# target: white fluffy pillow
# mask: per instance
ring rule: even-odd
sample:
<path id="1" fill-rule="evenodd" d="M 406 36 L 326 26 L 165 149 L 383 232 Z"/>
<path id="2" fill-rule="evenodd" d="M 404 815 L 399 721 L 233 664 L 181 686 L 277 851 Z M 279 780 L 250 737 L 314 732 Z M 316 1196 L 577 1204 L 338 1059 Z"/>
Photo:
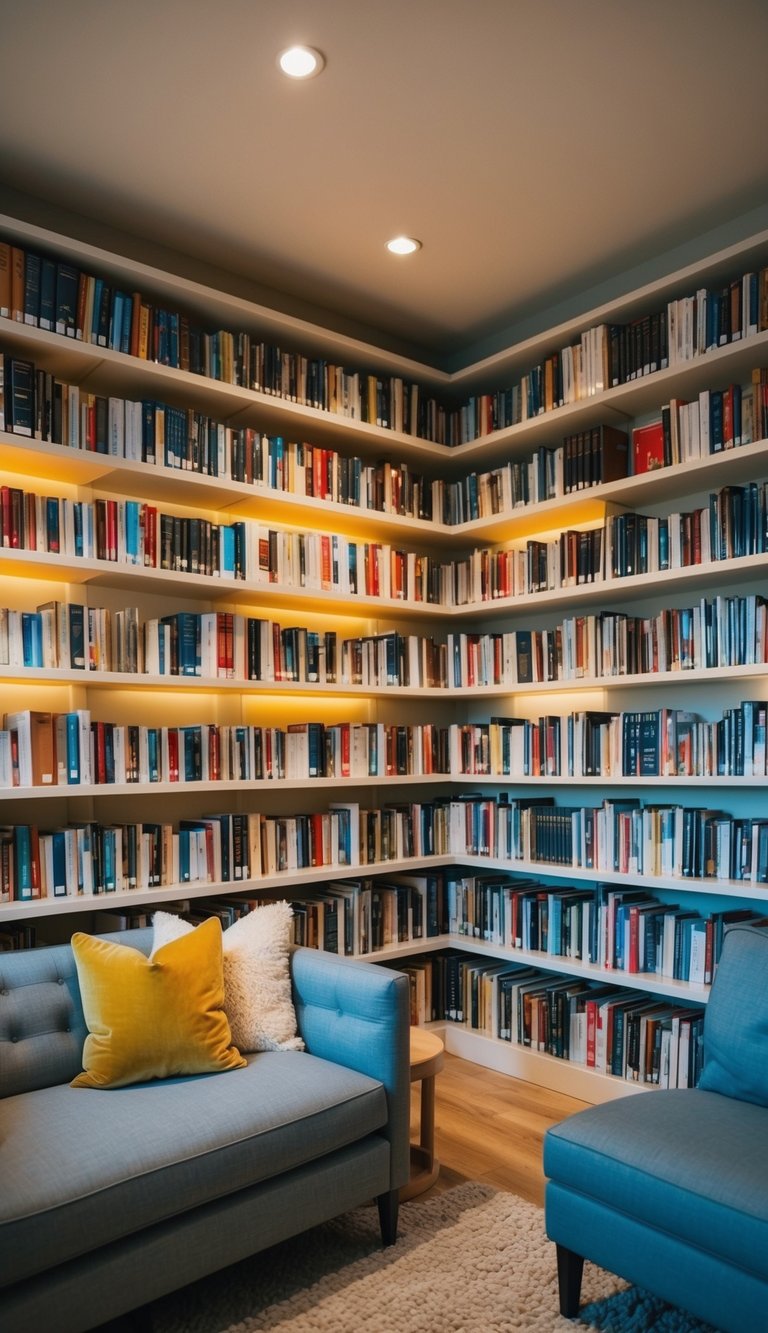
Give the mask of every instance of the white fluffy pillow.
<path id="1" fill-rule="evenodd" d="M 233 1043 L 241 1053 L 268 1050 L 302 1050 L 305 1044 L 297 1035 L 296 1016 L 292 1001 L 288 953 L 291 936 L 292 908 L 288 902 L 279 902 L 254 909 L 223 931 L 224 1007 L 230 1025 Z M 170 913 L 159 911 L 153 914 L 153 953 L 163 945 L 195 929 L 193 925 Z"/>

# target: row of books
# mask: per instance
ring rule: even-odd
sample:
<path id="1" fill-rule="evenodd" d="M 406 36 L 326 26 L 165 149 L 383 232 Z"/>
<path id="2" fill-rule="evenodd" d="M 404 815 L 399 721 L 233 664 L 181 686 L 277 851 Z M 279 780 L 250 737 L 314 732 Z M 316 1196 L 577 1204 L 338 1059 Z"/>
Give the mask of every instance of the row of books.
<path id="1" fill-rule="evenodd" d="M 0 927 L 0 953 L 34 948 L 37 944 L 37 930 L 34 922 L 9 922 L 4 921 Z"/>
<path id="2" fill-rule="evenodd" d="M 768 759 L 766 740 L 768 703 L 749 700 L 724 710 L 720 719 L 706 721 L 685 710 L 668 707 L 617 712 L 581 710 L 565 715 L 547 715 L 534 719 L 499 716 L 488 721 L 450 725 L 447 734 L 447 771 L 454 775 L 522 778 L 573 777 L 753 777 L 766 775 Z"/>
<path id="3" fill-rule="evenodd" d="M 249 882 L 278 871 L 327 866 L 343 867 L 358 862 L 358 807 L 337 802 L 323 812 L 293 817 L 248 813 L 219 813 L 181 820 L 176 824 L 149 821 L 122 823 L 79 822 L 49 829 L 26 823 L 0 827 L 0 902 L 28 901 L 40 898 L 77 897 L 205 883 Z"/>
<path id="4" fill-rule="evenodd" d="M 449 729 L 429 723 L 413 724 L 296 722 L 280 727 L 199 723 L 183 726 L 152 726 L 92 720 L 89 709 L 60 713 L 26 710 L 5 714 L 0 739 L 0 788 L 46 786 L 104 785 L 312 779 L 317 777 L 348 779 L 449 773 Z"/>
<path id="5" fill-rule="evenodd" d="M 28 611 L 0 607 L 0 666 L 57 668 L 76 670 L 259 681 L 378 686 L 447 686 L 447 645 L 431 638 L 394 632 L 344 639 L 335 631 L 317 631 L 232 612 L 174 612 L 162 617 L 141 618 L 137 606 L 115 610 L 53 600 Z"/>
<path id="6" fill-rule="evenodd" d="M 374 511 L 453 525 L 504 513 L 632 475 L 698 459 L 768 435 L 768 371 L 755 369 L 751 386 L 731 385 L 725 390 L 703 390 L 692 404 L 675 399 L 662 409 L 661 420 L 633 430 L 631 443 L 626 433 L 605 424 L 566 436 L 558 447 L 539 447 L 529 459 L 511 460 L 495 469 L 456 480 L 426 479 L 406 464 L 384 460 L 370 463 L 323 446 L 293 442 L 246 427 L 234 428 L 198 412 L 151 400 L 131 401 L 99 395 L 58 381 L 26 359 L 0 353 L 0 428 L 23 436 L 154 465 L 231 480 L 300 497 L 312 497 Z"/>
<path id="7" fill-rule="evenodd" d="M 766 775 L 766 702 L 746 701 L 725 711 L 719 721 L 705 722 L 682 710 L 666 708 L 610 714 L 590 710 L 536 719 L 496 718 L 488 722 L 443 725 L 305 721 L 281 727 L 200 723 L 181 726 L 156 726 L 91 719 L 90 710 L 54 713 L 28 709 L 6 714 L 0 736 L 0 788 L 14 787 L 215 782 L 411 776 L 495 776 L 514 779 L 560 777 L 753 777 Z"/>
<path id="8" fill-rule="evenodd" d="M 94 275 L 56 257 L 0 240 L 0 316 L 101 347 L 296 402 L 324 411 L 441 442 L 444 437 L 447 409 L 419 384 L 357 368 L 344 367 L 258 340 L 245 331 L 212 330 L 186 311 L 170 309 L 147 294 L 123 289 L 105 275 Z"/>
<path id="9" fill-rule="evenodd" d="M 394 631 L 343 639 L 334 631 L 318 631 L 229 612 L 175 612 L 163 617 L 142 619 L 136 606 L 115 610 L 53 600 L 28 611 L 0 607 L 0 665 L 276 682 L 297 682 L 382 687 L 471 688 L 619 677 L 768 663 L 768 606 L 760 594 L 703 598 L 693 607 L 666 608 L 649 617 L 614 611 L 568 617 L 551 629 L 497 631 L 483 633 L 453 632 L 444 640 Z"/>
<path id="10" fill-rule="evenodd" d="M 703 1009 L 647 996 L 606 983 L 556 976 L 539 968 L 501 962 L 456 951 L 446 950 L 397 963 L 398 970 L 405 971 L 411 982 L 411 1014 L 416 1021 L 457 1022 L 488 1037 L 572 1062 L 605 1075 L 666 1087 L 691 1087 L 697 1082 L 703 1063 Z"/>
<path id="11" fill-rule="evenodd" d="M 670 366 L 678 366 L 723 346 L 748 338 L 768 327 L 768 268 L 740 275 L 725 285 L 712 289 L 701 288 L 690 296 L 669 302 L 665 308 L 650 312 L 624 324 L 602 324 L 584 331 L 578 341 L 555 350 L 527 371 L 515 386 L 472 398 L 459 410 L 459 435 L 451 443 L 461 443 L 645 376 Z"/>
<path id="12" fill-rule="evenodd" d="M 527 801 L 469 795 L 365 809 L 355 802 L 333 803 L 326 812 L 248 816 L 259 830 L 260 861 L 251 853 L 248 874 L 273 874 L 322 866 L 371 866 L 434 855 L 489 857 L 513 870 L 516 864 L 582 868 L 598 875 L 610 870 L 624 875 L 710 881 L 768 882 L 768 819 L 735 817 L 721 811 L 698 807 L 640 805 L 640 801 L 604 801 L 600 807 L 557 807 L 552 800 Z M 217 878 L 203 826 L 190 820 L 197 830 L 197 863 L 203 881 Z M 76 882 L 68 883 L 66 892 L 83 892 Z M 169 882 L 178 882 L 169 859 Z M 24 881 L 25 896 L 31 896 L 31 884 Z"/>
<path id="13" fill-rule="evenodd" d="M 83 558 L 281 587 L 333 591 L 341 595 L 427 603 L 447 607 L 468 605 L 700 565 L 765 553 L 768 549 L 768 483 L 751 483 L 712 491 L 706 507 L 657 518 L 630 512 L 607 517 L 604 525 L 583 531 L 567 530 L 551 541 L 529 540 L 523 548 L 480 549 L 451 561 L 396 548 L 385 543 L 357 541 L 338 534 L 274 530 L 249 519 L 220 525 L 206 519 L 162 512 L 146 502 L 100 498 L 90 502 L 41 495 L 5 485 L 0 488 L 0 546 L 11 549 L 39 550 L 76 559 Z"/>
<path id="14" fill-rule="evenodd" d="M 699 460 L 765 437 L 768 424 L 768 388 L 765 369 L 754 369 L 749 385 L 733 383 L 724 388 L 704 389 L 691 401 L 675 398 L 662 407 L 659 419 L 633 431 L 633 466 L 635 472 L 654 470 L 662 467 Z"/>
<path id="15" fill-rule="evenodd" d="M 550 353 L 509 388 L 471 397 L 461 405 L 448 407 L 418 385 L 396 377 L 336 366 L 323 359 L 262 342 L 243 331 L 210 330 L 183 311 L 169 310 L 143 293 L 125 290 L 105 276 L 91 274 L 53 256 L 0 240 L 0 315 L 65 336 L 335 413 L 454 446 L 520 421 L 704 354 L 726 344 L 747 338 L 768 327 L 768 269 L 750 271 L 715 289 L 702 289 L 624 324 L 603 324 L 586 329 L 575 342 Z"/>
<path id="16" fill-rule="evenodd" d="M 251 427 L 231 427 L 191 408 L 185 409 L 153 400 L 128 400 L 97 394 L 57 380 L 30 361 L 8 353 L 0 356 L 0 430 L 85 451 L 230 480 L 299 497 L 312 497 L 369 510 L 429 520 L 436 514 L 448 525 L 500 512 L 627 476 L 631 465 L 628 435 L 607 425 L 566 437 L 558 448 L 537 450 L 532 458 L 457 481 L 428 480 L 405 464 L 386 460 L 368 464 L 357 456 L 343 456 L 333 449 L 267 435 Z"/>
<path id="17" fill-rule="evenodd" d="M 369 956 L 403 943 L 412 943 L 444 934 L 445 883 L 442 874 L 417 875 L 396 874 L 385 877 L 365 877 L 353 880 L 334 881 L 291 892 L 294 942 L 347 956 Z"/>
<path id="18" fill-rule="evenodd" d="M 450 634 L 447 641 L 448 683 L 453 688 L 541 683 L 711 669 L 768 663 L 768 606 L 760 594 L 703 598 L 693 607 L 666 608 L 651 616 L 635 616 L 616 610 L 566 618 L 552 629 Z"/>
<path id="19" fill-rule="evenodd" d="M 97 895 L 214 879 L 214 870 L 220 870 L 218 881 L 248 879 L 251 871 L 250 857 L 260 855 L 258 817 L 213 816 L 194 827 L 182 823 L 175 829 L 168 823 L 144 822 L 106 825 L 93 821 L 49 829 L 23 823 L 0 828 L 0 902 Z"/>
<path id="20" fill-rule="evenodd" d="M 713 983 L 727 927 L 737 921 L 767 924 L 763 914 L 748 908 L 721 909 L 702 916 L 699 912 L 653 897 L 645 888 L 598 884 L 594 886 L 552 886 L 531 879 L 519 880 L 500 875 L 471 875 L 450 871 L 444 876 L 449 933 L 480 939 L 498 946 L 577 960 L 590 965 L 635 975 L 647 974 L 704 985 Z"/>
<path id="21" fill-rule="evenodd" d="M 513 867 L 515 862 L 652 877 L 768 883 L 768 818 L 741 818 L 716 809 L 675 804 L 644 804 L 639 799 L 605 800 L 597 806 L 557 806 L 553 798 L 516 798 L 469 793 L 360 811 L 360 853 L 366 865 L 378 860 L 435 854 L 492 858 Z"/>
<path id="22" fill-rule="evenodd" d="M 737 921 L 768 926 L 765 916 L 749 908 L 722 909 L 706 914 L 655 898 L 642 888 L 599 884 L 592 886 L 555 886 L 498 875 L 470 875 L 451 870 L 421 875 L 402 874 L 337 881 L 291 891 L 295 942 L 350 956 L 364 956 L 423 939 L 452 934 L 477 939 L 499 947 L 569 959 L 611 971 L 710 985 L 714 979 L 726 930 Z M 419 1021 L 429 1021 L 430 1015 L 423 1012 Z"/>
<path id="23" fill-rule="evenodd" d="M 659 517 L 630 512 L 607 516 L 603 526 L 585 530 L 565 530 L 553 541 L 529 540 L 523 548 L 480 549 L 454 561 L 447 579 L 444 565 L 440 582 L 443 605 L 447 596 L 454 597 L 456 606 L 522 596 L 695 566 L 764 553 L 768 550 L 768 484 L 752 482 L 742 487 L 724 487 L 709 495 L 707 506 Z"/>

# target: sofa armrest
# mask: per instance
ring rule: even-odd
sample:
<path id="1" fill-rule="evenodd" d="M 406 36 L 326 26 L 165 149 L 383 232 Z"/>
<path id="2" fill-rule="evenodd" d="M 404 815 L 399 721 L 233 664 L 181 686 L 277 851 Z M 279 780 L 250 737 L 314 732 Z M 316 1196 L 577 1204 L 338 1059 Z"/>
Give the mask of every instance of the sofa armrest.
<path id="1" fill-rule="evenodd" d="M 386 1090 L 390 1119 L 385 1133 L 391 1144 L 392 1162 L 391 1188 L 398 1188 L 408 1179 L 410 1154 L 409 1143 L 410 1102 L 409 1049 L 410 1012 L 408 979 L 402 974 L 375 964 L 340 957 L 309 948 L 298 947 L 291 954 L 292 987 L 299 1031 L 309 1051 L 314 1055 L 345 1066 L 379 1080 Z"/>

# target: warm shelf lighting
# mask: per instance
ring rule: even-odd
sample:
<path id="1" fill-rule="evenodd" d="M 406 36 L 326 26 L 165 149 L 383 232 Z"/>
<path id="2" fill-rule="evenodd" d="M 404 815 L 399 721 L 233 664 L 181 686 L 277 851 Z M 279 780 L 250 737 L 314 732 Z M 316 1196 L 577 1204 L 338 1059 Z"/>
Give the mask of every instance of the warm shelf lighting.
<path id="1" fill-rule="evenodd" d="M 402 235 L 394 238 L 387 242 L 387 248 L 391 253 L 399 255 L 409 255 L 421 249 L 422 244 L 418 239 Z"/>
<path id="2" fill-rule="evenodd" d="M 311 47 L 296 45 L 283 51 L 278 58 L 278 62 L 281 69 L 287 76 L 297 79 L 304 79 L 312 77 L 320 73 L 325 65 L 325 59 L 321 52 Z"/>

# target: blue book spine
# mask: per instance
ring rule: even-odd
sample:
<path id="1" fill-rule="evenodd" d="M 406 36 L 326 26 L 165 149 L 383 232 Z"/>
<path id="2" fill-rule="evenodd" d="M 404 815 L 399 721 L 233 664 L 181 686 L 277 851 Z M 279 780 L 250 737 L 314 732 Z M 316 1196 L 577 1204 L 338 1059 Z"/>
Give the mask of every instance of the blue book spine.
<path id="1" fill-rule="evenodd" d="M 91 326 L 88 340 L 94 344 L 98 343 L 99 333 L 100 314 L 104 284 L 104 279 L 97 277 L 93 279 L 93 303 L 91 321 Z"/>
<path id="2" fill-rule="evenodd" d="M 189 882 L 190 876 L 190 846 L 191 830 L 187 829 L 179 829 L 179 881 L 183 883 Z"/>
<path id="3" fill-rule="evenodd" d="M 69 784 L 80 784 L 80 758 L 79 719 L 77 713 L 68 713 L 67 718 L 67 779 Z"/>
<path id="4" fill-rule="evenodd" d="M 143 553 L 141 549 L 140 526 L 140 512 L 141 506 L 138 501 L 127 500 L 125 504 L 125 524 L 126 556 L 129 563 L 137 565 L 143 563 Z"/>
<path id="5" fill-rule="evenodd" d="M 222 525 L 220 529 L 220 576 L 225 577 L 234 577 L 235 569 L 235 535 L 232 526 Z"/>
<path id="6" fill-rule="evenodd" d="M 123 314 L 122 326 L 119 350 L 126 355 L 130 352 L 131 332 L 133 319 L 134 297 L 124 293 Z"/>
<path id="7" fill-rule="evenodd" d="M 43 663 L 42 648 L 42 616 L 37 612 L 22 612 L 22 636 L 23 662 L 25 667 L 42 667 Z"/>
<path id="8" fill-rule="evenodd" d="M 33 894 L 32 871 L 31 836 L 29 825 L 16 825 L 13 831 L 14 851 L 15 887 L 15 899 L 20 900 L 32 899 Z"/>
<path id="9" fill-rule="evenodd" d="M 114 829 L 106 828 L 103 833 L 103 888 L 105 892 L 113 892 L 116 888 L 116 834 Z"/>
<path id="10" fill-rule="evenodd" d="M 147 749 L 149 781 L 154 783 L 159 781 L 159 733 L 157 728 L 153 727 L 147 727 Z"/>
<path id="11" fill-rule="evenodd" d="M 52 888 L 53 896 L 65 896 L 67 892 L 66 866 L 67 862 L 66 843 L 66 836 L 64 830 L 56 830 L 51 834 L 52 856 L 53 882 Z"/>
<path id="12" fill-rule="evenodd" d="M 39 327 L 51 331 L 55 331 L 56 313 L 56 266 L 53 260 L 43 258 L 41 262 L 40 283 L 40 294 Z"/>
<path id="13" fill-rule="evenodd" d="M 119 350 L 122 337 L 123 309 L 125 298 L 123 292 L 115 290 L 113 298 L 108 339 L 108 345 L 113 350 Z"/>

